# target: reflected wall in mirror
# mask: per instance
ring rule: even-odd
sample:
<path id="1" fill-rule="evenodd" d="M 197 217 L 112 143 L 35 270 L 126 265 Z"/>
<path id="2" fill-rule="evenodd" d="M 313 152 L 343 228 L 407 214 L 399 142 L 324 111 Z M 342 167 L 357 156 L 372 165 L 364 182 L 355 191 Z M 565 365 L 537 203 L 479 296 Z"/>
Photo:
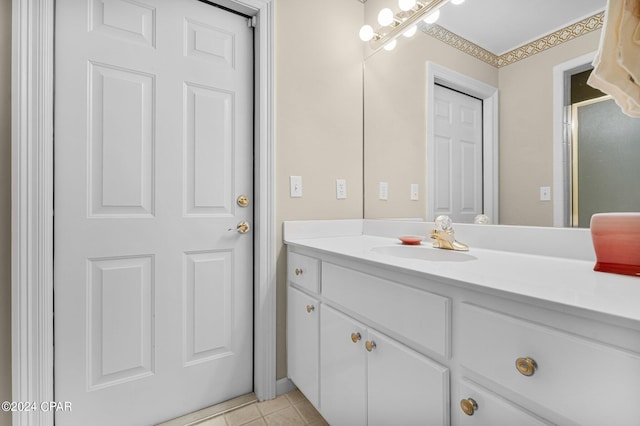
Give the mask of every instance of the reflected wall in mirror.
<path id="1" fill-rule="evenodd" d="M 395 50 L 372 53 L 365 48 L 364 75 L 364 199 L 365 218 L 409 218 L 433 220 L 427 207 L 428 191 L 427 148 L 428 120 L 427 101 L 430 91 L 426 76 L 427 63 L 432 62 L 499 90 L 499 158 L 496 169 L 499 179 L 499 224 L 554 226 L 555 174 L 563 172 L 554 162 L 554 106 L 554 67 L 598 50 L 605 0 L 579 1 L 589 12 L 557 9 L 559 2 L 547 1 L 534 2 L 517 0 L 468 0 L 460 6 L 445 5 L 442 9 L 441 21 L 430 27 L 425 26 L 411 39 L 400 39 Z M 469 27 L 494 19 L 503 19 L 503 24 L 488 22 L 486 30 L 497 30 L 497 40 L 509 38 L 512 26 L 524 26 L 529 21 L 551 22 L 552 27 L 517 44 L 518 48 L 493 53 L 443 27 L 456 19 L 453 15 L 446 20 L 447 14 L 465 14 L 465 7 L 482 7 L 482 4 L 496 6 L 487 10 L 491 16 L 485 19 L 475 11 L 467 22 Z M 376 12 L 383 7 L 398 7 L 390 0 L 368 0 L 365 4 L 365 21 L 374 21 Z M 559 12 L 537 16 L 528 9 L 534 3 L 543 10 L 546 5 Z M 512 6 L 529 14 L 524 21 L 519 21 L 516 15 L 500 12 Z M 552 187 L 551 201 L 540 201 L 540 187 Z M 380 200 L 380 182 L 388 184 L 388 200 Z M 418 184 L 418 200 L 412 200 L 412 185 Z M 467 37 L 476 37 L 481 28 L 472 29 Z M 490 43 L 492 36 L 483 38 L 483 43 Z M 561 24 L 550 19 L 563 19 Z M 554 31 L 569 26 L 565 31 Z"/>

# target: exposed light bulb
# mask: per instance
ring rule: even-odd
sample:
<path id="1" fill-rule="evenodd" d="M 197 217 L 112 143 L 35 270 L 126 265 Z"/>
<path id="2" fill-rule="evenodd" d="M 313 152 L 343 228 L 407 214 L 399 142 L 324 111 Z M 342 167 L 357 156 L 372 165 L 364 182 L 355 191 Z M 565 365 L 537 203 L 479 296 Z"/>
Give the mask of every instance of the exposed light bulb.
<path id="1" fill-rule="evenodd" d="M 416 34 L 417 30 L 417 25 L 413 25 L 412 27 L 403 32 L 403 36 L 409 38 Z"/>
<path id="2" fill-rule="evenodd" d="M 363 25 L 360 30 L 359 32 L 359 36 L 361 40 L 366 42 L 367 41 L 371 40 L 374 36 L 374 32 L 373 28 L 369 25 Z"/>
<path id="3" fill-rule="evenodd" d="M 432 24 L 436 22 L 439 18 L 440 14 L 440 10 L 439 9 L 426 16 L 423 20 L 424 22 L 428 24 Z"/>
<path id="4" fill-rule="evenodd" d="M 390 51 L 394 49 L 396 47 L 397 41 L 396 39 L 391 40 L 391 41 L 384 45 L 384 50 Z"/>
<path id="5" fill-rule="evenodd" d="M 460 5 L 460 4 L 464 3 L 465 0 L 450 0 L 452 4 L 456 5 Z"/>
<path id="6" fill-rule="evenodd" d="M 394 15 L 392 10 L 388 8 L 384 8 L 379 12 L 378 17 L 378 23 L 383 27 L 391 25 L 394 21 Z"/>
<path id="7" fill-rule="evenodd" d="M 401 11 L 408 11 L 412 9 L 416 4 L 416 0 L 398 0 L 398 5 Z"/>

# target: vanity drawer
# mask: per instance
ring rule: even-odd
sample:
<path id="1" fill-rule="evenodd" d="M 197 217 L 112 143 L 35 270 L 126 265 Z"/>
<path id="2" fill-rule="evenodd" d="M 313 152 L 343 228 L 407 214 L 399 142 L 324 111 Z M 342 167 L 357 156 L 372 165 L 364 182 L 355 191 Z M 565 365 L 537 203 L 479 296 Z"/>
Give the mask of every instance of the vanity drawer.
<path id="1" fill-rule="evenodd" d="M 458 343 L 457 353 L 462 366 L 538 404 L 546 407 L 565 418 L 582 425 L 613 425 L 640 424 L 640 413 L 634 409 L 640 392 L 640 355 L 628 352 L 572 334 L 469 304 L 463 303 L 457 311 Z M 532 374 L 527 376 L 520 372 L 516 365 L 520 358 L 522 368 L 526 373 L 527 358 L 536 364 Z"/>
<path id="2" fill-rule="evenodd" d="M 288 280 L 310 291 L 317 293 L 319 292 L 319 284 L 320 280 L 319 276 L 320 266 L 320 261 L 317 259 L 296 253 L 289 252 L 287 261 L 288 265 Z"/>
<path id="3" fill-rule="evenodd" d="M 450 355 L 450 299 L 431 293 L 325 262 L 322 265 L 322 293 L 324 297 L 384 327 L 392 333 L 398 335 L 400 340 L 407 340 L 415 346 L 432 351 L 448 359 Z"/>
<path id="4" fill-rule="evenodd" d="M 461 426 L 484 426 L 488 425 L 495 426 L 543 426 L 551 424 L 518 406 L 479 385 L 467 380 L 461 380 L 459 388 L 458 397 L 452 402 L 452 406 L 457 413 L 458 420 L 457 424 Z M 463 405 L 467 410 L 472 406 L 473 411 L 468 411 L 464 412 Z"/>

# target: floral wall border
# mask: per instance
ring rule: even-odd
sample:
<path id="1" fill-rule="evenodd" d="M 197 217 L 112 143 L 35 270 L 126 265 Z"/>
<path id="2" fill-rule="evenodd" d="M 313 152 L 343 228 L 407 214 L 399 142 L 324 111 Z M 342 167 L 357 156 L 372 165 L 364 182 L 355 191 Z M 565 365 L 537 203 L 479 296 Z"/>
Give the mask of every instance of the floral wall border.
<path id="1" fill-rule="evenodd" d="M 495 67 L 500 68 L 542 52 L 563 43 L 603 27 L 604 21 L 604 12 L 600 12 L 524 45 L 510 51 L 499 56 L 459 36 L 436 24 L 425 26 L 421 31 L 457 49 L 489 64 Z"/>

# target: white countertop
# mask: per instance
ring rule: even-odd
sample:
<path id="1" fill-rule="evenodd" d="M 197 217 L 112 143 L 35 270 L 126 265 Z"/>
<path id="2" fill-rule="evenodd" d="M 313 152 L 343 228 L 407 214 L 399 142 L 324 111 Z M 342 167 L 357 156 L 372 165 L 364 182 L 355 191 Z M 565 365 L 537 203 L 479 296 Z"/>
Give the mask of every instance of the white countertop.
<path id="1" fill-rule="evenodd" d="M 403 246 L 407 249 L 439 251 L 438 256 L 446 260 L 423 260 L 399 257 L 376 252 L 373 248 L 380 247 L 402 246 L 398 239 L 371 235 L 355 235 L 324 237 L 288 238 L 285 233 L 285 243 L 292 246 L 315 250 L 328 254 L 339 255 L 355 260 L 390 268 L 394 268 L 401 272 L 418 273 L 443 282 L 454 280 L 456 285 L 481 287 L 518 296 L 528 297 L 633 321 L 640 322 L 640 278 L 593 271 L 594 262 L 590 260 L 581 260 L 470 247 L 469 252 L 455 252 L 432 248 L 430 241 L 423 242 L 421 246 Z"/>

